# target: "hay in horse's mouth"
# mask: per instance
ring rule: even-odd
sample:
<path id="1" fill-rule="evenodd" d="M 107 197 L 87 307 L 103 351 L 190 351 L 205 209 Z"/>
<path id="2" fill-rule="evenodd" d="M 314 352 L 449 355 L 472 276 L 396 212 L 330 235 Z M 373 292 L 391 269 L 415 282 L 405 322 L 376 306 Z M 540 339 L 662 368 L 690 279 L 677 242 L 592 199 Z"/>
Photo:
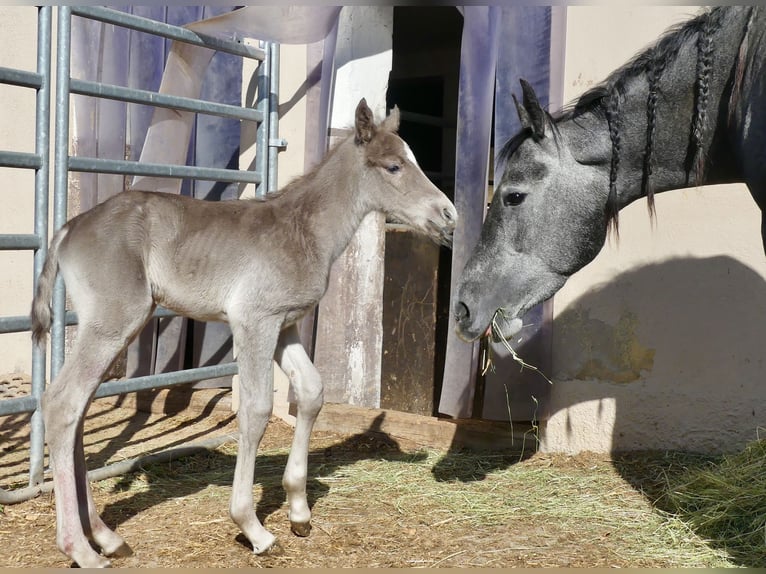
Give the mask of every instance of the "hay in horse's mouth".
<path id="1" fill-rule="evenodd" d="M 519 364 L 523 370 L 525 368 L 538 372 L 550 385 L 554 382 L 546 376 L 539 368 L 524 361 L 517 353 L 503 333 L 502 329 L 498 326 L 498 315 L 503 316 L 505 311 L 501 308 L 496 311 L 488 328 L 484 335 L 498 341 L 500 341 L 507 350 L 511 353 L 513 360 Z M 492 366 L 492 362 L 491 353 L 487 352 L 485 364 L 482 368 L 482 374 L 486 373 L 488 369 Z"/>

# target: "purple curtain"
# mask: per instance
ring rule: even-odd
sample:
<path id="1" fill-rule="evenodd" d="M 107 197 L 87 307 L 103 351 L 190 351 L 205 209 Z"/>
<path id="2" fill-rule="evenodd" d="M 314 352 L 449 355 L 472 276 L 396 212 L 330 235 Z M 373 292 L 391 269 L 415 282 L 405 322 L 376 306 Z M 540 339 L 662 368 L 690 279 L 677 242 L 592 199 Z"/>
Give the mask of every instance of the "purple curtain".
<path id="1" fill-rule="evenodd" d="M 452 290 L 478 238 L 485 213 L 487 194 L 487 168 L 493 134 L 496 154 L 504 142 L 519 129 L 518 117 L 510 93 L 520 93 L 519 78 L 527 79 L 536 90 L 543 105 L 547 105 L 550 88 L 551 8 L 542 6 L 504 5 L 500 6 L 466 6 L 462 8 L 464 24 L 461 48 L 460 90 L 459 97 L 455 200 L 461 220 L 454 239 L 452 266 Z M 487 416 L 508 419 L 505 391 L 500 381 L 528 400 L 531 391 L 523 385 L 526 374 L 520 375 L 518 365 L 507 360 L 505 348 L 494 348 L 496 373 L 486 378 L 485 405 L 498 406 L 498 413 L 485 407 L 484 413 L 473 413 L 473 406 L 478 364 L 478 344 L 466 344 L 455 335 L 453 319 L 450 317 L 444 376 L 438 412 L 455 417 Z M 538 353 L 546 356 L 537 361 L 547 360 L 547 349 L 543 328 L 546 323 L 543 306 L 530 311 L 524 323 L 535 322 L 539 327 L 535 333 L 524 332 L 530 339 L 527 344 L 536 358 Z M 494 182 L 499 181 L 502 167 L 495 165 Z M 494 112 L 494 134 L 491 133 Z"/>
<path id="2" fill-rule="evenodd" d="M 455 292 L 456 283 L 474 245 L 478 239 L 485 211 L 495 75 L 501 6 L 467 6 L 463 8 L 464 21 L 461 48 L 455 182 L 455 204 L 460 216 L 453 243 L 451 293 Z M 454 319 L 450 313 L 444 373 L 439 412 L 456 417 L 471 417 L 476 374 L 478 344 L 466 344 L 455 335 Z"/>

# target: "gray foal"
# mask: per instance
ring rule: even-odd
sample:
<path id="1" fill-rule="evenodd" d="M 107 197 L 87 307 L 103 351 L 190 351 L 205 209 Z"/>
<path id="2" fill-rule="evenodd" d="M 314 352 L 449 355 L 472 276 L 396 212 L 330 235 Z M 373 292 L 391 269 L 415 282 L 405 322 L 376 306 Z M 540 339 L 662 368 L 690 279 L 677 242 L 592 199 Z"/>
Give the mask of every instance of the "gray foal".
<path id="1" fill-rule="evenodd" d="M 363 98 L 356 109 L 354 133 L 331 150 L 320 165 L 267 199 L 208 202 L 170 194 L 133 191 L 121 193 L 69 221 L 53 238 L 32 306 L 33 339 L 43 345 L 51 322 L 50 298 L 57 269 L 61 272 L 79 321 L 77 339 L 60 373 L 43 395 L 43 411 L 54 478 L 58 548 L 81 567 L 107 567 L 111 562 L 92 548 L 89 539 L 108 557 L 132 553 L 125 541 L 102 521 L 96 509 L 87 479 L 83 443 L 83 418 L 95 392 L 115 358 L 142 329 L 158 304 L 195 320 L 228 322 L 234 335 L 241 383 L 241 400 L 238 412 L 239 442 L 229 514 L 251 542 L 255 553 L 263 553 L 275 543 L 275 537 L 263 527 L 255 513 L 252 492 L 256 453 L 273 408 L 273 358 L 289 377 L 298 405 L 295 434 L 283 477 L 293 532 L 308 535 L 311 515 L 306 496 L 307 464 L 310 433 L 323 401 L 321 378 L 299 340 L 296 322 L 316 305 L 326 291 L 331 265 L 346 247 L 365 215 L 378 210 L 449 247 L 458 216 L 453 205 L 424 175 L 408 145 L 396 134 L 400 117 L 397 108 L 378 125 Z"/>

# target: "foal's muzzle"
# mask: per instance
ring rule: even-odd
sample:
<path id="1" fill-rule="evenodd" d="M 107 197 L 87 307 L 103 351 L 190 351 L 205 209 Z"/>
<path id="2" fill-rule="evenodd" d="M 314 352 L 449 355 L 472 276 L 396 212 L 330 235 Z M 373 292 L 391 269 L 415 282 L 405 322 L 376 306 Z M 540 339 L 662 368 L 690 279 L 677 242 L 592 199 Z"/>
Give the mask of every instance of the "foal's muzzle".
<path id="1" fill-rule="evenodd" d="M 429 221 L 429 225 L 435 233 L 435 237 L 438 243 L 448 248 L 452 248 L 454 231 L 457 224 L 457 212 L 453 205 L 450 204 L 441 210 L 440 222 Z"/>

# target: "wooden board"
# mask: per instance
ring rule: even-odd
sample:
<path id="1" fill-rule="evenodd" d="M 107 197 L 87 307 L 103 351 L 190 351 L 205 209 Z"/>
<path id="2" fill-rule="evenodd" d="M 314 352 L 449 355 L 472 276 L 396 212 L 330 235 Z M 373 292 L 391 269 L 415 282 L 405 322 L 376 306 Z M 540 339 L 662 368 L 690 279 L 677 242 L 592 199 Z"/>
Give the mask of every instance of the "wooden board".
<path id="1" fill-rule="evenodd" d="M 504 423 L 467 419 L 444 419 L 385 409 L 365 408 L 342 404 L 328 403 L 323 406 L 314 428 L 318 431 L 331 431 L 343 434 L 355 434 L 371 432 L 385 434 L 392 438 L 406 440 L 420 446 L 438 449 L 467 449 L 500 452 L 533 452 L 536 448 L 536 438 L 529 425 Z"/>
<path id="2" fill-rule="evenodd" d="M 426 238 L 405 230 L 393 229 L 386 232 L 385 261 L 385 280 L 383 292 L 383 336 L 380 407 L 429 416 L 434 414 L 434 371 L 435 367 L 437 283 L 439 256 L 439 247 Z"/>
<path id="3" fill-rule="evenodd" d="M 373 433 L 383 435 L 421 447 L 445 450 L 467 449 L 471 450 L 509 453 L 534 452 L 538 443 L 530 425 L 525 424 L 468 419 L 448 419 L 426 416 L 386 409 L 368 408 L 336 403 L 325 403 L 314 427 L 314 431 L 324 431 L 350 435 Z M 97 399 L 97 401 L 143 412 L 171 415 L 183 414 L 193 416 L 203 413 L 215 413 L 233 416 L 231 391 L 224 389 L 191 389 L 189 385 L 174 388 L 147 391 Z"/>
<path id="4" fill-rule="evenodd" d="M 325 399 L 337 402 L 347 402 L 368 407 L 379 406 L 382 338 L 382 306 L 385 217 L 378 213 L 370 213 L 365 218 L 346 249 L 332 266 L 327 292 L 319 304 L 314 354 L 314 362 L 323 380 Z"/>

